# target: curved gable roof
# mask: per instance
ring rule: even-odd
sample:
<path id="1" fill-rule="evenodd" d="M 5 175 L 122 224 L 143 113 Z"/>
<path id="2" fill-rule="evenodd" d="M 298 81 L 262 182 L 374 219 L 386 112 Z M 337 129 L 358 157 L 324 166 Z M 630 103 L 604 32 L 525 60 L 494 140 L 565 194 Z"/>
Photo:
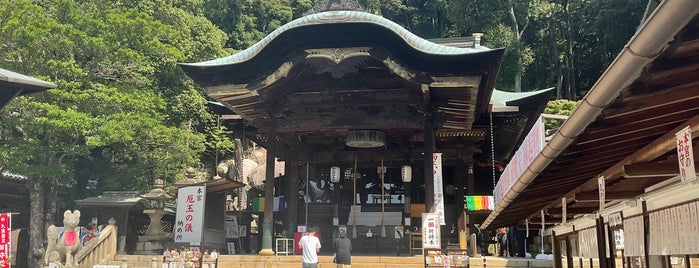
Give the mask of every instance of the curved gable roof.
<path id="1" fill-rule="evenodd" d="M 327 11 L 306 16 L 292 21 L 277 29 L 252 46 L 238 53 L 222 58 L 196 63 L 187 63 L 182 65 L 189 66 L 211 66 L 235 64 L 249 60 L 257 55 L 262 50 L 280 36 L 295 29 L 310 26 L 329 26 L 341 24 L 369 24 L 375 27 L 384 28 L 389 31 L 398 36 L 408 45 L 416 50 L 426 54 L 443 55 L 460 55 L 491 50 L 485 47 L 471 48 L 460 48 L 447 46 L 434 43 L 417 36 L 396 23 L 382 17 L 365 12 L 353 11 Z"/>
<path id="2" fill-rule="evenodd" d="M 399 25 L 382 17 L 365 12 L 349 11 L 329 11 L 305 16 L 282 26 L 251 47 L 227 57 L 202 62 L 181 64 L 181 68 L 212 97 L 241 117 L 256 132 L 255 138 L 264 143 L 266 132 L 273 126 L 276 132 L 288 135 L 288 147 L 296 146 L 294 137 L 300 135 L 316 144 L 308 148 L 345 148 L 345 133 L 352 129 L 372 129 L 384 131 L 396 143 L 416 143 L 410 148 L 422 148 L 419 137 L 424 129 L 425 114 L 433 117 L 435 128 L 441 133 L 456 131 L 452 142 L 460 142 L 463 137 L 480 137 L 480 129 L 471 133 L 475 119 L 486 113 L 497 74 L 504 55 L 504 49 L 491 49 L 484 47 L 456 47 L 439 44 L 418 37 Z"/>
<path id="3" fill-rule="evenodd" d="M 429 41 L 415 35 L 399 25 L 382 17 L 364 12 L 350 11 L 330 11 L 310 15 L 297 19 L 280 27 L 251 47 L 229 56 L 207 61 L 181 64 L 182 68 L 193 78 L 203 86 L 218 85 L 230 83 L 246 83 L 259 79 L 261 74 L 268 74 L 277 69 L 285 61 L 304 57 L 307 49 L 339 48 L 346 47 L 370 47 L 384 50 L 378 54 L 391 54 L 377 57 L 390 57 L 405 65 L 415 69 L 433 73 L 476 74 L 490 73 L 486 87 L 492 87 L 499 65 L 504 53 L 504 49 L 489 49 L 484 47 L 462 48 L 446 46 Z M 224 72 L 225 76 L 217 75 Z"/>

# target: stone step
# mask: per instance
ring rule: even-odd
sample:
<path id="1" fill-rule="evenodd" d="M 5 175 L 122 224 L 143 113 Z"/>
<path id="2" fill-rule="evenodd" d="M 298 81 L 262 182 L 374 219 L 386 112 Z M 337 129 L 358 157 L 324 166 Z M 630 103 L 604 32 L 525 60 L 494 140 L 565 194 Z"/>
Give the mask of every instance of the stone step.
<path id="1" fill-rule="evenodd" d="M 220 255 L 217 268 L 245 268 L 250 267 L 273 268 L 293 267 L 300 266 L 301 262 L 301 255 L 287 256 L 234 255 Z M 400 257 L 392 256 L 352 256 L 352 268 L 420 268 L 424 267 L 422 255 Z M 488 267 L 489 268 L 502 268 L 506 267 L 511 268 L 523 267 L 546 268 L 553 266 L 552 261 L 548 260 L 523 259 L 519 258 L 503 258 L 490 256 L 485 258 L 470 258 L 470 268 Z M 162 256 L 144 255 L 118 255 L 113 260 L 103 265 L 120 265 L 122 258 L 126 258 L 128 264 L 128 268 L 151 268 L 151 261 L 154 257 L 158 260 L 162 260 Z M 337 266 L 332 263 L 332 256 L 319 256 L 319 268 L 332 268 Z M 163 266 L 156 266 L 159 268 Z"/>
<path id="2" fill-rule="evenodd" d="M 301 255 L 289 256 L 271 256 L 249 255 L 223 255 L 219 257 L 218 268 L 232 268 L 255 267 L 276 268 L 300 266 L 301 262 Z M 395 268 L 399 267 L 410 268 L 419 268 L 424 267 L 421 257 L 398 257 L 376 256 L 352 256 L 352 267 L 365 268 L 375 267 L 378 268 Z M 158 256 L 134 255 L 124 255 L 114 257 L 119 260 L 110 261 L 105 265 L 118 265 L 122 263 L 120 260 L 124 257 L 127 257 L 128 268 L 151 268 L 151 259 Z M 332 256 L 319 256 L 319 268 L 327 268 L 336 267 L 336 264 L 332 263 Z"/>

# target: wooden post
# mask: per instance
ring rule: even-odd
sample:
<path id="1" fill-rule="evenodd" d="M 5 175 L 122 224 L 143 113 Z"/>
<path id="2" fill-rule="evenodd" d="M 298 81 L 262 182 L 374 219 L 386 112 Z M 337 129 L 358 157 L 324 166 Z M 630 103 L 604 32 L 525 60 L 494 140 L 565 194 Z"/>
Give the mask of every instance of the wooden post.
<path id="1" fill-rule="evenodd" d="M 298 219 L 297 215 L 298 207 L 298 193 L 299 171 L 298 155 L 294 152 L 290 153 L 288 161 L 286 161 L 286 169 L 288 170 L 288 174 L 287 178 L 289 181 L 289 190 L 287 193 L 287 197 L 286 199 L 289 205 L 287 209 L 287 235 L 293 238 L 294 234 L 297 229 Z"/>
<path id="2" fill-rule="evenodd" d="M 273 230 L 273 216 L 274 196 L 275 160 L 273 146 L 276 136 L 274 127 L 267 132 L 266 165 L 265 188 L 265 199 L 264 212 L 263 227 L 262 246 L 259 255 L 271 256 L 274 255 L 272 242 Z"/>
<path id="3" fill-rule="evenodd" d="M 604 221 L 603 216 L 598 216 L 596 220 L 596 229 L 598 249 L 598 253 L 599 267 L 602 268 L 609 268 L 606 256 L 607 252 L 607 243 L 605 242 Z"/>
<path id="4" fill-rule="evenodd" d="M 431 115 L 425 115 L 424 130 L 423 152 L 424 170 L 425 198 L 425 212 L 431 212 L 434 204 L 434 190 L 433 157 L 434 150 L 433 141 L 434 143 L 432 120 Z"/>
<path id="5" fill-rule="evenodd" d="M 551 242 L 553 257 L 553 268 L 561 268 L 562 266 L 562 254 L 560 246 L 560 241 L 556 240 L 556 236 L 554 231 L 551 231 L 551 239 L 550 237 Z"/>

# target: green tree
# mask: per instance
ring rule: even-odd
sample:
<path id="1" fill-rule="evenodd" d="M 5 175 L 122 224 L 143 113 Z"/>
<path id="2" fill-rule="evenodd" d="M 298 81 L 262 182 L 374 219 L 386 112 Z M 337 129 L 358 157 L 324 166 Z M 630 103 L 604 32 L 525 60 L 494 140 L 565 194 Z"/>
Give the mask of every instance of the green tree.
<path id="1" fill-rule="evenodd" d="M 202 11 L 204 15 L 228 34 L 228 40 L 225 45 L 236 50 L 241 50 L 251 46 L 279 27 L 291 21 L 295 16 L 299 16 L 312 5 L 312 1 L 308 0 L 244 0 L 228 1 L 214 0 L 206 2 L 203 6 Z"/>
<path id="2" fill-rule="evenodd" d="M 210 134 L 221 140 L 221 133 L 216 132 L 214 117 L 207 111 L 205 98 L 182 73 L 176 63 L 221 56 L 226 35 L 203 17 L 191 12 L 199 8 L 195 1 L 168 4 L 160 1 L 131 3 L 127 2 L 94 1 L 80 2 L 65 0 L 35 2 L 0 0 L 0 48 L 0 66 L 55 82 L 59 88 L 43 93 L 19 98 L 9 104 L 0 117 L 0 161 L 9 170 L 29 177 L 31 209 L 30 267 L 37 267 L 42 255 L 45 225 L 53 222 L 58 206 L 56 197 L 57 187 L 73 187 L 76 197 L 83 193 L 86 179 L 98 179 L 100 190 L 144 190 L 150 187 L 154 178 L 164 178 L 172 183 L 186 166 L 201 166 L 207 149 L 205 141 Z"/>
<path id="3" fill-rule="evenodd" d="M 546 105 L 544 113 L 553 115 L 557 115 L 570 116 L 575 109 L 580 103 L 580 101 L 575 101 L 563 99 L 556 100 L 550 101 Z M 560 127 L 564 121 L 559 119 L 546 119 L 545 122 L 546 129 L 554 129 Z"/>
<path id="4" fill-rule="evenodd" d="M 506 57 L 503 63 L 496 87 L 507 90 L 525 90 L 549 87 L 556 85 L 558 98 L 576 99 L 586 92 L 611 62 L 634 32 L 641 19 L 647 1 L 639 0 L 609 1 L 604 0 L 580 1 L 538 0 L 516 1 L 505 0 L 495 1 L 449 0 L 447 15 L 453 26 L 452 32 L 465 36 L 475 32 L 485 32 L 484 41 L 488 47 L 506 47 Z"/>

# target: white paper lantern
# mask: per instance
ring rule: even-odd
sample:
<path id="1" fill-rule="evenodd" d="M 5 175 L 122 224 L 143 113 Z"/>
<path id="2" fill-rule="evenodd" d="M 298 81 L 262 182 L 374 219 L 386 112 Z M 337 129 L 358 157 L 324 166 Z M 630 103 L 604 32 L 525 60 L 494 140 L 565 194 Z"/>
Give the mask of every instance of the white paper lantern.
<path id="1" fill-rule="evenodd" d="M 336 183 L 337 183 L 340 181 L 341 173 L 341 169 L 338 167 L 336 166 L 332 166 L 330 170 L 330 176 L 331 182 Z"/>
<path id="2" fill-rule="evenodd" d="M 401 167 L 401 177 L 403 182 L 411 182 L 412 176 L 412 170 L 411 166 L 407 165 L 405 165 Z"/>

